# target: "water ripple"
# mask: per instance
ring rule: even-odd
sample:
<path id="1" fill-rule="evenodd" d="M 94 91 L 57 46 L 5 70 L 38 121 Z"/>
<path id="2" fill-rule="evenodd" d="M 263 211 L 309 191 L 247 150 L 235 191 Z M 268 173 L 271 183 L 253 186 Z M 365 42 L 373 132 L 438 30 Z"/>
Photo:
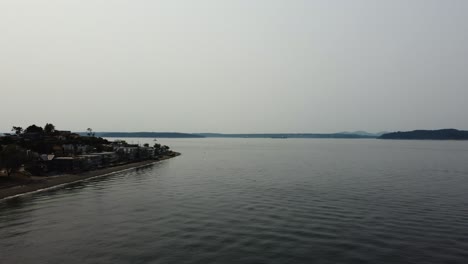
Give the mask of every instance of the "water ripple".
<path id="1" fill-rule="evenodd" d="M 373 141 L 324 141 L 200 140 L 173 141 L 174 147 L 183 152 L 183 156 L 149 167 L 124 172 L 71 185 L 64 188 L 11 199 L 0 203 L 0 263 L 353 263 L 465 263 L 468 259 L 468 164 L 468 145 L 448 146 L 426 141 L 431 146 L 396 147 L 389 142 Z"/>

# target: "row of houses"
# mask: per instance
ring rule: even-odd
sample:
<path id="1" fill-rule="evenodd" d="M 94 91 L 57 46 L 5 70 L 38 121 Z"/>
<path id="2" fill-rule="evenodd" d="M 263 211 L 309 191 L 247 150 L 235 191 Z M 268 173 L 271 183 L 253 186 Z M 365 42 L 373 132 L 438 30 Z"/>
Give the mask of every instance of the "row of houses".
<path id="1" fill-rule="evenodd" d="M 57 156 L 53 154 L 51 155 L 41 155 L 39 165 L 42 171 L 47 172 L 55 171 L 62 172 L 70 172 L 83 171 L 95 169 L 112 165 L 119 162 L 119 158 L 115 152 L 104 152 L 100 153 L 92 153 L 80 155 L 72 156 Z"/>
<path id="2" fill-rule="evenodd" d="M 125 163 L 148 159 L 154 159 L 159 155 L 163 155 L 153 147 L 129 146 L 117 146 L 113 151 L 101 152 L 85 152 L 85 154 L 73 155 L 64 155 L 63 153 L 55 154 L 46 154 L 40 155 L 39 162 L 36 163 L 36 171 L 45 173 L 56 172 L 75 172 L 91 170 L 110 166 Z M 64 146 L 64 150 L 68 147 Z"/>
<path id="3" fill-rule="evenodd" d="M 169 152 L 169 147 L 156 144 L 153 148 L 146 144 L 143 147 L 135 144 L 129 144 L 124 141 L 118 140 L 112 142 L 102 138 L 91 136 L 81 136 L 78 134 L 67 131 L 54 130 L 52 133 L 38 132 L 28 132 L 12 134 L 7 133 L 0 137 L 0 151 L 2 146 L 15 145 L 22 151 L 26 151 L 27 161 L 24 165 L 24 168 L 35 175 L 47 175 L 65 172 L 71 173 L 101 168 L 121 164 L 143 160 L 154 159 Z"/>

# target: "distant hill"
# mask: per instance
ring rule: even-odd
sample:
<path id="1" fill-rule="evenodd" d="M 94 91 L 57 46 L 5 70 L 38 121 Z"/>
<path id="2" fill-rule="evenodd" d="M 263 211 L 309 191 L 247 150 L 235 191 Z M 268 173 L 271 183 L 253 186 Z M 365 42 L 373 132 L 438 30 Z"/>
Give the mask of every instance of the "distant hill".
<path id="1" fill-rule="evenodd" d="M 333 133 L 329 134 L 311 133 L 272 133 L 250 134 L 233 134 L 211 133 L 199 133 L 195 134 L 203 137 L 220 138 L 344 138 L 342 139 L 351 138 L 375 138 L 378 136 L 370 135 L 363 135 L 347 133 Z"/>
<path id="2" fill-rule="evenodd" d="M 440 130 L 417 130 L 406 132 L 396 132 L 384 134 L 378 138 L 380 139 L 395 139 L 418 140 L 468 140 L 468 131 L 463 131 L 455 129 L 442 129 Z"/>
<path id="3" fill-rule="evenodd" d="M 348 134 L 359 135 L 363 136 L 374 137 L 376 138 L 388 132 L 368 133 L 370 132 L 362 131 L 358 131 L 350 132 L 346 131 L 344 132 L 340 132 L 337 134 Z"/>
<path id="4" fill-rule="evenodd" d="M 95 136 L 102 137 L 109 137 L 126 138 L 124 137 L 131 138 L 203 138 L 203 136 L 192 134 L 185 133 L 171 132 L 97 132 L 96 131 Z M 84 135 L 88 134 L 85 132 L 81 132 L 78 134 Z"/>

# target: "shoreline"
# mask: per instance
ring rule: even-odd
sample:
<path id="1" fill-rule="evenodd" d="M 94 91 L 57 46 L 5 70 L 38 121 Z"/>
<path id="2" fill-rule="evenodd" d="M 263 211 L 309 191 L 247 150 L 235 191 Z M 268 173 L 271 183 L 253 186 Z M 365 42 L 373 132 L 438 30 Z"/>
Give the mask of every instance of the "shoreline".
<path id="1" fill-rule="evenodd" d="M 42 180 L 25 184 L 15 186 L 3 189 L 0 189 L 0 201 L 9 199 L 32 193 L 40 192 L 56 188 L 60 188 L 70 184 L 93 178 L 100 177 L 136 168 L 149 166 L 164 160 L 170 159 L 179 156 L 181 153 L 174 152 L 175 156 L 164 156 L 156 160 L 148 160 L 132 163 L 103 168 L 76 174 L 65 174 L 56 176 L 46 177 Z"/>

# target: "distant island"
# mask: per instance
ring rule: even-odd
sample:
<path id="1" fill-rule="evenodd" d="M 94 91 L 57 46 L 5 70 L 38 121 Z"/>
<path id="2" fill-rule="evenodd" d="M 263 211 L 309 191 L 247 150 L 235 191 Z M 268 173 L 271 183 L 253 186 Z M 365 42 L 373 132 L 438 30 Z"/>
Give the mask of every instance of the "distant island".
<path id="1" fill-rule="evenodd" d="M 380 136 L 379 139 L 390 139 L 413 140 L 468 140 L 468 131 L 464 131 L 455 129 L 441 129 L 439 130 L 417 130 L 405 132 L 399 132 L 387 133 Z"/>

